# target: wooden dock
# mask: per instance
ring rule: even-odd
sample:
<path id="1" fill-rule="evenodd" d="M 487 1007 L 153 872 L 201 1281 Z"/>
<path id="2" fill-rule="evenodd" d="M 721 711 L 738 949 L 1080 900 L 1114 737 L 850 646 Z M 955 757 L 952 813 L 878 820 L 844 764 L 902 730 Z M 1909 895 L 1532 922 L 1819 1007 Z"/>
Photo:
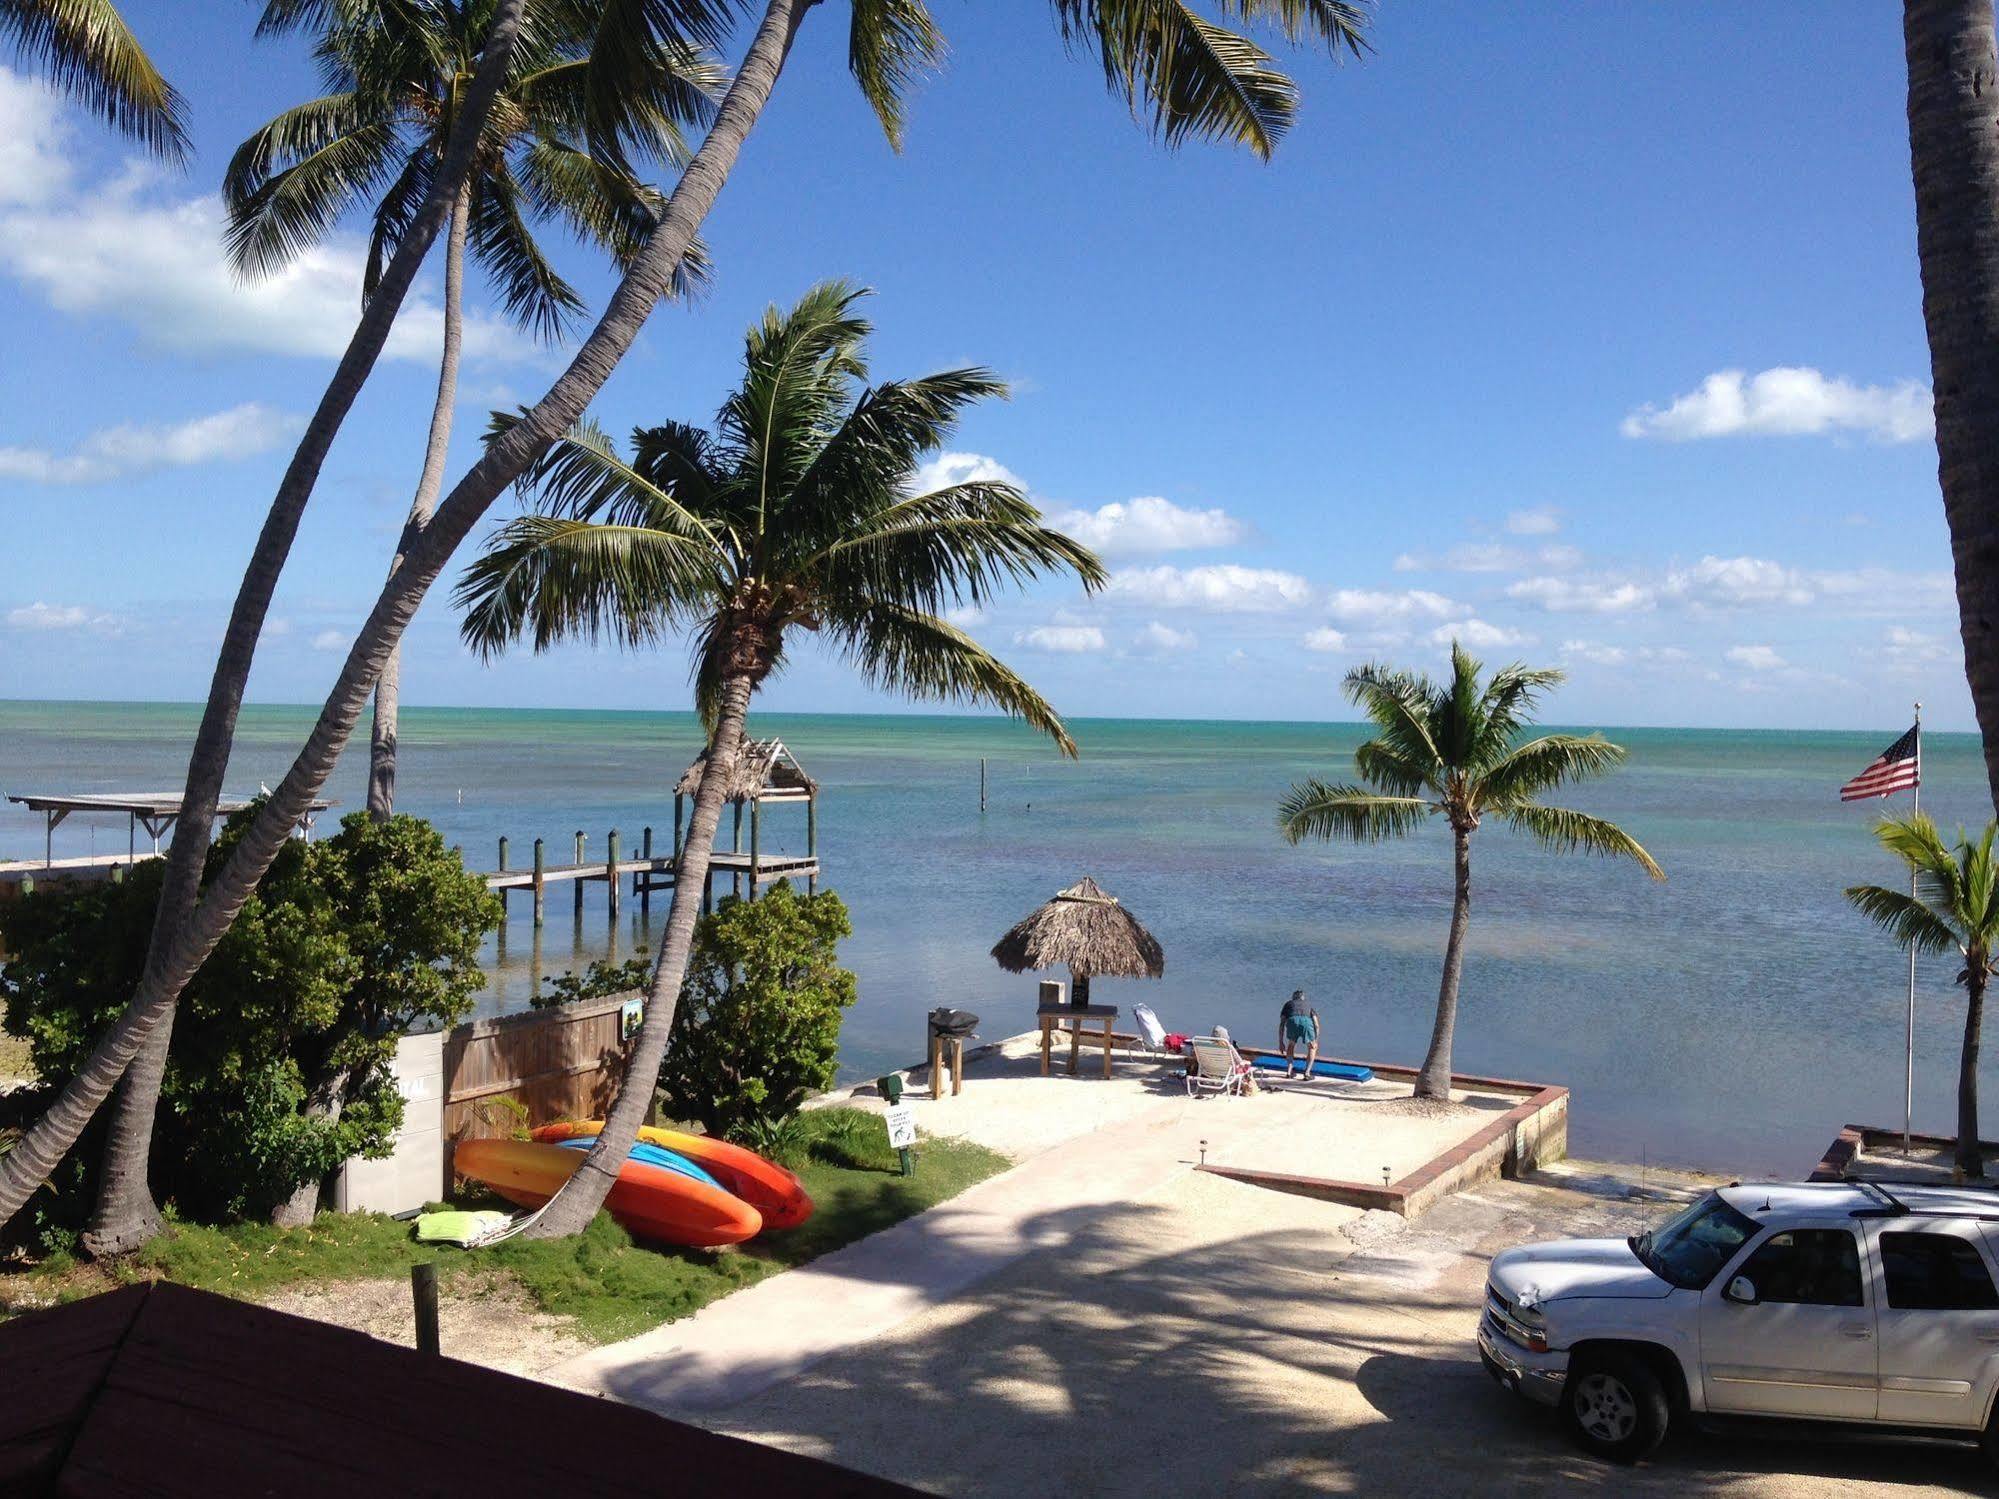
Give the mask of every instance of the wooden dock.
<path id="1" fill-rule="evenodd" d="M 531 892 L 535 926 L 544 925 L 548 886 L 570 884 L 576 915 L 581 916 L 585 886 L 592 883 L 605 884 L 610 918 L 618 917 L 625 883 L 648 915 L 653 893 L 671 892 L 680 878 L 676 855 L 654 853 L 652 828 L 644 829 L 638 852 L 621 858 L 618 830 L 609 831 L 604 859 L 586 859 L 586 835 L 579 830 L 574 836 L 574 858 L 564 865 L 547 863 L 545 839 L 535 839 L 530 866 L 511 867 L 509 839 L 500 839 L 498 868 L 482 876 L 488 889 L 500 893 L 504 904 L 513 891 Z M 712 910 L 715 880 L 727 876 L 734 893 L 754 899 L 759 888 L 781 879 L 805 880 L 808 890 L 815 890 L 820 869 L 816 851 L 801 855 L 764 852 L 753 839 L 752 848 L 718 848 L 712 852 L 703 891 L 703 910 Z"/>

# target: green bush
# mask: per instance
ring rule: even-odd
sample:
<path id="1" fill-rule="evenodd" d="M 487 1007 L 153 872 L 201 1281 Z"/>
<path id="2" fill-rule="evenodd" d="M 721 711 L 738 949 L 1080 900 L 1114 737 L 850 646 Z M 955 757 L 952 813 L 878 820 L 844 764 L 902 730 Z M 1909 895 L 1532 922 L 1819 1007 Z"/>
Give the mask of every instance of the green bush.
<path id="1" fill-rule="evenodd" d="M 856 998 L 856 978 L 837 964 L 837 943 L 852 932 L 845 905 L 831 891 L 801 896 L 782 880 L 755 901 L 725 899 L 700 923 L 660 1080 L 669 1114 L 700 1121 L 710 1133 L 746 1143 L 758 1137 L 771 1140 L 773 1125 L 793 1115 L 808 1096 L 832 1083 L 841 1021 Z"/>
<path id="2" fill-rule="evenodd" d="M 155 1132 L 151 1180 L 156 1194 L 195 1221 L 263 1215 L 352 1156 L 386 1153 L 403 1108 L 388 1068 L 399 1038 L 428 1016 L 445 1025 L 464 1017 L 485 978 L 475 962 L 484 933 L 499 919 L 499 904 L 426 821 L 401 815 L 380 824 L 357 812 L 330 839 L 286 842 L 258 890 L 181 998 Z M 0 911 L 0 938 L 12 954 L 0 976 L 6 1029 L 28 1042 L 40 1078 L 56 1087 L 73 1074 L 130 997 L 141 973 L 164 867 L 151 861 L 136 867 L 122 883 L 41 891 Z M 233 817 L 211 855 L 211 871 L 233 846 L 250 813 Z M 72 1207 L 86 1182 L 66 1183 Z"/>
<path id="3" fill-rule="evenodd" d="M 635 957 L 622 962 L 599 960 L 591 962 L 581 975 L 573 970 L 545 979 L 546 991 L 538 991 L 529 999 L 533 1008 L 552 1008 L 588 1000 L 646 991 L 650 982 L 653 966 L 651 959 L 641 947 Z"/>

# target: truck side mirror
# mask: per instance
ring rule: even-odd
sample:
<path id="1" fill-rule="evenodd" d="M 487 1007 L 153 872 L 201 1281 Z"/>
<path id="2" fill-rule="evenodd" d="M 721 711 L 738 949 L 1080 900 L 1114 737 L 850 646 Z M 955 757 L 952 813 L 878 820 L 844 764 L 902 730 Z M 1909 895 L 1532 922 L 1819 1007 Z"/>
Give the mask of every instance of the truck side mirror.
<path id="1" fill-rule="evenodd" d="M 1758 1292 L 1753 1282 L 1746 1276 L 1738 1275 L 1729 1282 L 1723 1292 L 1725 1299 L 1738 1304 L 1747 1305 L 1756 1305 L 1759 1300 Z"/>

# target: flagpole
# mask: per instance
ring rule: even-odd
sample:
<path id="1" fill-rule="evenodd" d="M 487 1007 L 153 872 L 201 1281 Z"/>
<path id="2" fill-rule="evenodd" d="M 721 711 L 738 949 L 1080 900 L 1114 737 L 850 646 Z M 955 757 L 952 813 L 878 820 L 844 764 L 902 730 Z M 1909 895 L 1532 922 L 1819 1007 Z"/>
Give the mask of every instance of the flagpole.
<path id="1" fill-rule="evenodd" d="M 1905 1060 L 1905 1123 L 1903 1140 L 1905 1158 L 1912 1153 L 1913 1067 L 1916 994 L 1916 945 L 1912 942 L 1909 947 L 1909 977 L 1907 1001 Z M 1912 816 L 1920 815 L 1921 753 L 1921 704 L 1918 700 L 1915 704 L 1915 783 L 1912 789 L 1913 799 Z M 1917 875 L 1912 866 L 1911 875 L 1911 900 L 1917 899 Z"/>

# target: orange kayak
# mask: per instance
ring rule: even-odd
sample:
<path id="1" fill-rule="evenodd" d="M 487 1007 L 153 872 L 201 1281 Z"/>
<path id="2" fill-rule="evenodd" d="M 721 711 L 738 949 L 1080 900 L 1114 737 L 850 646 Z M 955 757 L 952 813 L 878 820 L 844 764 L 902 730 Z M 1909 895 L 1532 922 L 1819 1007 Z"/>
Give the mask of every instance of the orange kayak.
<path id="1" fill-rule="evenodd" d="M 723 1187 L 759 1211 L 765 1228 L 781 1229 L 795 1227 L 809 1219 L 815 1208 L 811 1198 L 793 1172 L 749 1150 L 720 1139 L 647 1126 L 640 1129 L 638 1138 L 683 1156 L 711 1174 Z M 552 1142 L 598 1135 L 604 1126 L 602 1120 L 561 1122 L 543 1126 L 531 1132 L 537 1142 Z"/>
<path id="2" fill-rule="evenodd" d="M 764 1223 L 758 1209 L 722 1188 L 663 1167 L 627 1160 L 606 1199 L 607 1210 L 634 1236 L 673 1244 L 704 1248 L 744 1242 L 759 1232 Z M 554 1144 L 480 1138 L 460 1143 L 454 1150 L 454 1169 L 459 1176 L 480 1181 L 509 1201 L 530 1209 L 544 1205 L 583 1162 L 583 1154 Z"/>

